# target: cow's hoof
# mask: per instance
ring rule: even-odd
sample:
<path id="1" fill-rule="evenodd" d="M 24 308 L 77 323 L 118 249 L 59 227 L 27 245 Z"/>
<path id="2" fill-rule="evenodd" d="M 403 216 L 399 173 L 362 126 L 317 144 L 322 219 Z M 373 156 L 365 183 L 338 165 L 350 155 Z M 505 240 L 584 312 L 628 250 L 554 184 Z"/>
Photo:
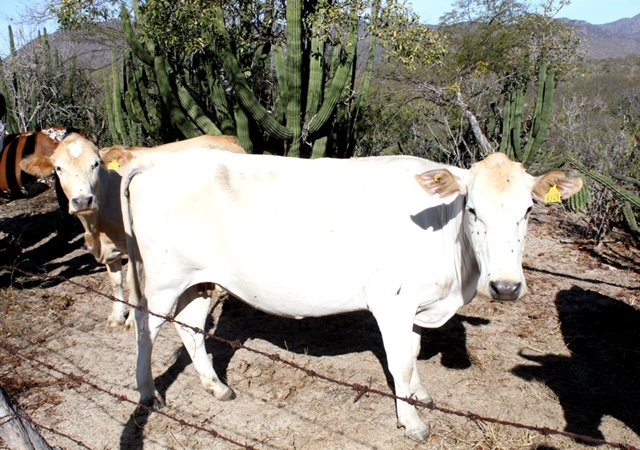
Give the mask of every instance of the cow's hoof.
<path id="1" fill-rule="evenodd" d="M 421 423 L 420 426 L 410 427 L 405 427 L 405 436 L 409 438 L 422 443 L 426 441 L 430 433 L 430 427 L 425 423 Z"/>
<path id="2" fill-rule="evenodd" d="M 124 326 L 127 331 L 135 330 L 135 320 L 132 313 L 130 315 L 126 320 L 124 323 Z"/>
<path id="3" fill-rule="evenodd" d="M 232 400 L 236 398 L 236 394 L 235 393 L 231 388 L 227 387 L 224 391 L 218 394 L 214 394 L 217 399 L 221 401 L 227 401 Z"/>
<path id="4" fill-rule="evenodd" d="M 163 409 L 166 405 L 166 403 L 159 395 L 154 399 L 153 404 L 153 408 L 158 409 Z"/>
<path id="5" fill-rule="evenodd" d="M 163 399 L 157 391 L 154 397 L 145 399 L 141 399 L 133 414 L 134 417 L 144 417 L 149 415 L 154 410 L 158 410 L 163 408 L 167 405 Z"/>
<path id="6" fill-rule="evenodd" d="M 158 392 L 156 392 L 154 396 L 150 398 L 145 398 L 140 400 L 140 404 L 143 406 L 150 407 L 156 409 L 161 409 L 165 407 L 166 406 L 166 402 Z"/>
<path id="7" fill-rule="evenodd" d="M 110 317 L 107 322 L 107 327 L 110 329 L 117 328 L 122 326 L 126 323 L 124 317 L 119 318 L 115 318 L 115 319 Z"/>

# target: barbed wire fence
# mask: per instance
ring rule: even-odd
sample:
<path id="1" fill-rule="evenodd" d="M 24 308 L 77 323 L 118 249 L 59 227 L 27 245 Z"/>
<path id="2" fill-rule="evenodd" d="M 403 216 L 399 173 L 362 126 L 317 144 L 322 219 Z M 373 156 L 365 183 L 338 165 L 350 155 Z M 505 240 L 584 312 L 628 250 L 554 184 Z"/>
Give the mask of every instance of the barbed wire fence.
<path id="1" fill-rule="evenodd" d="M 253 348 L 236 340 L 232 341 L 199 328 L 191 326 L 176 319 L 170 315 L 160 315 L 144 307 L 130 304 L 90 286 L 59 275 L 39 274 L 13 266 L 0 266 L 0 270 L 5 270 L 48 282 L 54 281 L 71 284 L 87 293 L 91 293 L 113 302 L 118 302 L 160 318 L 203 335 L 209 339 L 228 346 L 235 351 L 242 349 L 279 363 L 287 365 L 311 377 L 350 389 L 354 392 L 354 404 L 364 395 L 372 394 L 394 400 L 404 401 L 420 409 L 427 409 L 449 415 L 465 418 L 471 421 L 494 424 L 533 432 L 545 436 L 562 436 L 584 444 L 594 446 L 601 445 L 626 450 L 640 450 L 640 448 L 627 443 L 613 441 L 547 427 L 531 425 L 487 416 L 471 412 L 425 403 L 414 398 L 402 397 L 365 385 L 343 381 L 319 372 L 276 354 Z M 156 413 L 183 426 L 208 434 L 215 438 L 241 448 L 251 449 L 255 447 L 239 441 L 212 428 L 196 424 L 149 405 L 144 405 L 120 393 L 116 393 L 93 382 L 78 374 L 65 371 L 41 359 L 26 353 L 14 346 L 0 341 L 0 350 L 7 354 L 20 358 L 33 366 L 37 366 L 68 379 L 78 385 L 85 385 L 96 391 L 109 395 L 118 402 L 125 402 L 134 405 L 137 411 L 133 414 L 146 413 Z M 35 427 L 58 435 L 84 448 L 90 448 L 81 441 L 66 434 L 32 421 L 27 415 L 19 418 L 30 420 Z M 4 421 L 13 420 L 11 416 L 0 417 L 0 429 Z M 637 290 L 637 287 L 627 286 L 631 290 Z"/>

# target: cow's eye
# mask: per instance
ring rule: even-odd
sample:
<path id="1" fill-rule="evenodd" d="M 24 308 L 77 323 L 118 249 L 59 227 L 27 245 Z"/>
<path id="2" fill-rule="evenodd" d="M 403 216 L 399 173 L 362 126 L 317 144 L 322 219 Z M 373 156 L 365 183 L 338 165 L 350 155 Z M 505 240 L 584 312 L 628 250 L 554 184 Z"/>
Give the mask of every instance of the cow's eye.
<path id="1" fill-rule="evenodd" d="M 467 208 L 468 213 L 469 213 L 474 217 L 478 216 L 477 215 L 476 212 L 474 208 Z"/>
<path id="2" fill-rule="evenodd" d="M 61 167 L 59 166 L 55 166 L 54 169 L 56 173 L 61 174 L 63 171 Z"/>
<path id="3" fill-rule="evenodd" d="M 527 209 L 524 217 L 527 218 L 528 218 L 528 217 L 532 210 L 532 206 L 528 207 Z"/>
<path id="4" fill-rule="evenodd" d="M 97 168 L 100 164 L 100 160 L 98 160 L 94 162 L 91 167 L 93 168 L 91 169 L 93 169 Z"/>

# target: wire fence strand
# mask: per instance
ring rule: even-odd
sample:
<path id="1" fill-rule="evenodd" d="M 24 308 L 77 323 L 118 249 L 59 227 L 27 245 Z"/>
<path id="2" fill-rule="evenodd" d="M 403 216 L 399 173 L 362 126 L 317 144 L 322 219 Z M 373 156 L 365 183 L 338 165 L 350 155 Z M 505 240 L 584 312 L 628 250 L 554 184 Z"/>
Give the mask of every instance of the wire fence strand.
<path id="1" fill-rule="evenodd" d="M 530 425 L 512 421 L 500 419 L 457 409 L 439 406 L 432 403 L 427 404 L 413 397 L 399 397 L 391 393 L 360 384 L 347 382 L 334 378 L 310 368 L 301 365 L 277 354 L 255 349 L 236 340 L 232 341 L 177 320 L 173 316 L 157 314 L 142 306 L 130 304 L 92 287 L 62 276 L 35 273 L 15 267 L 0 266 L 0 269 L 8 270 L 47 281 L 53 280 L 67 283 L 114 302 L 123 303 L 131 307 L 198 333 L 205 335 L 206 339 L 210 339 L 226 345 L 235 350 L 242 349 L 269 359 L 273 361 L 287 365 L 312 377 L 353 390 L 355 394 L 354 402 L 358 401 L 363 395 L 373 394 L 390 399 L 403 401 L 422 409 L 427 409 L 445 414 L 466 418 L 471 421 L 495 424 L 513 428 L 531 431 L 544 436 L 562 436 L 587 445 L 606 445 L 612 448 L 627 450 L 640 450 L 639 448 L 626 443 L 609 441 L 585 435 L 542 426 Z M 254 448 L 248 445 L 234 440 L 210 428 L 203 427 L 172 415 L 159 409 L 134 401 L 121 394 L 116 394 L 89 381 L 79 375 L 66 372 L 46 362 L 28 355 L 15 348 L 6 344 L 0 343 L 0 347 L 6 352 L 20 357 L 32 363 L 38 364 L 51 371 L 67 377 L 75 382 L 85 384 L 96 390 L 107 394 L 121 401 L 128 402 L 145 411 L 158 413 L 182 425 L 204 432 L 242 448 Z"/>

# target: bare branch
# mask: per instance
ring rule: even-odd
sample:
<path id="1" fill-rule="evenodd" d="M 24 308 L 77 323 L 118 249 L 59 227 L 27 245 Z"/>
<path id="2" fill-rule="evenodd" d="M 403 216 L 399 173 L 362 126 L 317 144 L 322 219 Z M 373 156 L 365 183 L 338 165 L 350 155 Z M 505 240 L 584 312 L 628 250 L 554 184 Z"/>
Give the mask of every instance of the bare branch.
<path id="1" fill-rule="evenodd" d="M 484 134 L 475 115 L 469 109 L 464 101 L 460 92 L 456 92 L 456 102 L 463 112 L 465 116 L 469 121 L 474 135 L 476 139 L 480 145 L 484 153 L 483 157 L 491 153 L 495 153 L 495 149 L 493 148 Z"/>

